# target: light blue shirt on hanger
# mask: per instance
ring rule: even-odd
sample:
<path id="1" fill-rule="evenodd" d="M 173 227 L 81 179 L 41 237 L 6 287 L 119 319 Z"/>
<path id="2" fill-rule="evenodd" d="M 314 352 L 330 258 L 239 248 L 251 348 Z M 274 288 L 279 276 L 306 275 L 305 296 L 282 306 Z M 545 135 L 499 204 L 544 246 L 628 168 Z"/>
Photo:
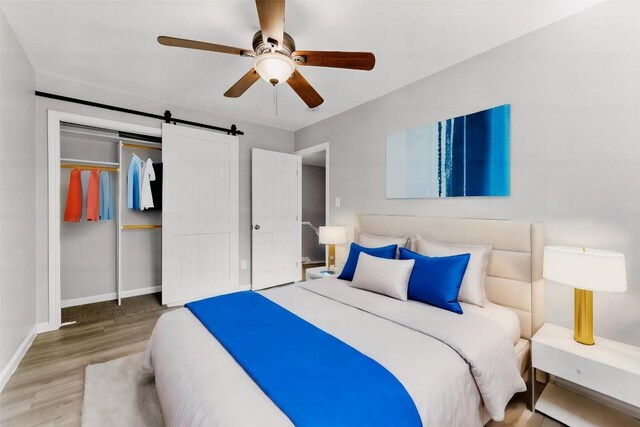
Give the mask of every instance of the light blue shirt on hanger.
<path id="1" fill-rule="evenodd" d="M 114 209 L 115 205 L 113 197 L 113 191 L 112 187 L 111 174 L 106 171 L 100 171 L 100 220 L 112 220 L 114 216 Z"/>
<path id="2" fill-rule="evenodd" d="M 140 209 L 140 189 L 141 171 L 145 163 L 136 154 L 132 154 L 127 176 L 127 207 L 131 209 Z"/>

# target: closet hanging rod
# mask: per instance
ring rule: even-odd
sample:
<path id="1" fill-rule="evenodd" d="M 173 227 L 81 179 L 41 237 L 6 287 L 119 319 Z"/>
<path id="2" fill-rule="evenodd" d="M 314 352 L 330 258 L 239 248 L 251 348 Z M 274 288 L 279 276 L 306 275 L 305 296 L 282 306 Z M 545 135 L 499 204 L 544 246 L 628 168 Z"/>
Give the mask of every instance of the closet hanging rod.
<path id="1" fill-rule="evenodd" d="M 127 143 L 122 143 L 123 147 L 133 148 L 137 148 L 151 150 L 155 150 L 162 151 L 162 148 L 148 145 L 135 144 Z"/>
<path id="2" fill-rule="evenodd" d="M 93 170 L 97 170 L 111 172 L 119 172 L 119 168 L 109 167 L 104 167 L 92 165 L 82 164 L 63 164 L 59 167 L 69 169 Z"/>
<path id="3" fill-rule="evenodd" d="M 162 228 L 162 225 L 124 225 L 120 228 L 124 230 L 131 229 L 157 229 Z"/>
<path id="4" fill-rule="evenodd" d="M 159 115 L 131 109 L 95 102 L 39 91 L 35 91 L 35 95 L 47 98 L 89 106 L 111 110 L 125 113 L 135 115 L 163 120 L 167 123 L 184 124 L 213 130 L 226 133 L 230 135 L 244 135 L 244 132 L 238 130 L 235 124 L 232 124 L 229 129 L 211 125 L 174 118 L 171 117 L 171 112 L 167 109 L 163 116 Z"/>

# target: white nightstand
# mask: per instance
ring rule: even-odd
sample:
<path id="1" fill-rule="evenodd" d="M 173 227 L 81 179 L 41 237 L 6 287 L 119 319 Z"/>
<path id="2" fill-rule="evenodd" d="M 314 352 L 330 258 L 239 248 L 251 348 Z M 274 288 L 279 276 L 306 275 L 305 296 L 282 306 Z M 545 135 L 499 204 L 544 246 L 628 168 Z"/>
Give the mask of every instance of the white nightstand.
<path id="1" fill-rule="evenodd" d="M 336 277 L 339 275 L 339 271 L 335 271 L 334 274 L 326 273 L 321 273 L 327 269 L 326 265 L 319 267 L 309 268 L 305 270 L 305 275 L 306 281 L 323 278 L 324 277 Z"/>
<path id="2" fill-rule="evenodd" d="M 557 377 L 633 406 L 640 408 L 640 348 L 595 336 L 595 345 L 589 346 L 574 342 L 572 330 L 547 323 L 541 327 L 532 339 L 532 356 L 533 378 L 535 378 L 535 370 L 539 369 Z M 595 401 L 558 387 L 554 384 L 549 383 L 536 403 L 534 409 L 570 426 L 640 426 L 640 420 Z"/>

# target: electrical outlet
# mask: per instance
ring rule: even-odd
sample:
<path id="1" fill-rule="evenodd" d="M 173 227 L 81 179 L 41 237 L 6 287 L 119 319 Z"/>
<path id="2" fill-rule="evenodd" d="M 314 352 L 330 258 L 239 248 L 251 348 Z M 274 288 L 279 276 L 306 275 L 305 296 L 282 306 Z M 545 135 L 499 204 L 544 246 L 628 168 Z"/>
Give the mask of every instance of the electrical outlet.
<path id="1" fill-rule="evenodd" d="M 340 208 L 341 204 L 341 200 L 340 197 L 336 197 L 335 200 L 335 206 L 336 208 Z"/>
<path id="2" fill-rule="evenodd" d="M 246 270 L 248 267 L 247 260 L 241 260 L 240 265 L 240 269 L 242 270 Z"/>

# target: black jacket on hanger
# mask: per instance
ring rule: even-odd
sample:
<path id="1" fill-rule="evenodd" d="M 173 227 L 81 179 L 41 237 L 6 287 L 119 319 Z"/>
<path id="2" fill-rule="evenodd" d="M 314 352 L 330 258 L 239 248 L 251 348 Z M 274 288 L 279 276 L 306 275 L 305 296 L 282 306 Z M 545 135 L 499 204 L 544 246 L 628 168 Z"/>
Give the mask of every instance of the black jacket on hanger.
<path id="1" fill-rule="evenodd" d="M 154 207 L 149 210 L 162 210 L 162 192 L 163 170 L 163 163 L 162 162 L 158 163 L 153 163 L 154 170 L 156 179 L 154 181 L 150 181 L 150 185 L 154 206 Z"/>

